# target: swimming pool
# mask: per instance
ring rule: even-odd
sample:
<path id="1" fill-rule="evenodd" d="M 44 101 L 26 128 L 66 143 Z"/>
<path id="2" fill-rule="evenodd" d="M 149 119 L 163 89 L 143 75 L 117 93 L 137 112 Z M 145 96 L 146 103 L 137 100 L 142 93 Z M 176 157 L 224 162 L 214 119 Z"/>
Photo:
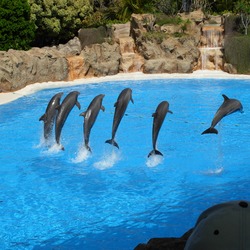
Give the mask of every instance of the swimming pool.
<path id="1" fill-rule="evenodd" d="M 249 187 L 250 172 L 249 168 L 250 128 L 250 80 L 174 79 L 156 79 L 113 82 L 108 81 L 101 84 L 78 85 L 65 88 L 43 90 L 10 103 L 0 106 L 0 157 L 1 161 L 0 174 L 0 232 L 1 238 L 0 249 L 116 249 L 123 250 L 132 249 L 141 242 L 146 242 L 153 237 L 179 237 L 193 226 L 199 214 L 212 205 L 229 200 L 249 199 L 250 194 Z M 63 128 L 61 138 L 65 151 L 45 147 L 42 139 L 44 123 L 37 121 L 45 111 L 48 102 L 55 93 L 64 92 L 63 98 L 71 91 L 80 91 L 78 100 L 82 106 L 80 111 L 76 106 L 71 112 Z M 106 112 L 100 112 L 90 134 L 91 155 L 87 155 L 82 148 L 83 138 L 83 117 L 78 115 L 86 109 L 91 101 L 97 94 L 106 94 L 102 102 Z M 127 87 L 132 88 L 134 104 L 130 103 L 118 129 L 116 137 L 120 150 L 104 142 L 111 137 L 112 121 L 114 113 L 114 105 L 120 92 Z M 235 113 L 224 118 L 216 127 L 219 131 L 218 135 L 213 134 L 201 135 L 203 131 L 209 127 L 216 111 L 223 101 L 222 94 L 241 100 L 245 113 Z M 158 149 L 164 154 L 163 158 L 147 158 L 148 153 L 152 150 L 152 116 L 158 104 L 166 99 L 173 114 L 168 113 L 162 126 L 158 139 Z"/>

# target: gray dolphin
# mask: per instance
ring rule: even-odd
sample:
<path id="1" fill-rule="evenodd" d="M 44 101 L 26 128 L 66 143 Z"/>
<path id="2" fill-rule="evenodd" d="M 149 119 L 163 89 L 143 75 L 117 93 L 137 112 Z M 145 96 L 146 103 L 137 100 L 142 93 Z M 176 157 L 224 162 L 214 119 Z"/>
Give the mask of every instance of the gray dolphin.
<path id="1" fill-rule="evenodd" d="M 117 101 L 114 105 L 115 109 L 115 111 L 113 119 L 112 134 L 112 138 L 109 140 L 105 141 L 105 142 L 115 146 L 118 148 L 119 148 L 118 144 L 114 140 L 117 130 L 122 118 L 123 117 L 128 105 L 130 99 L 133 104 L 134 102 L 132 98 L 132 90 L 129 88 L 125 88 L 127 89 L 122 90 L 118 97 Z"/>
<path id="2" fill-rule="evenodd" d="M 43 121 L 44 123 L 44 137 L 46 140 L 50 137 L 53 127 L 57 113 L 57 108 L 60 104 L 60 100 L 62 95 L 63 95 L 63 92 L 59 92 L 61 93 L 58 93 L 52 97 L 47 106 L 45 113 L 40 117 L 39 121 Z"/>
<path id="3" fill-rule="evenodd" d="M 213 119 L 210 127 L 204 131 L 203 130 L 202 134 L 213 133 L 218 134 L 218 133 L 217 129 L 214 128 L 220 120 L 224 117 L 237 111 L 243 112 L 243 107 L 239 100 L 233 99 L 228 98 L 226 95 L 222 94 L 224 101 L 217 111 Z"/>
<path id="4" fill-rule="evenodd" d="M 76 91 L 72 91 L 67 95 L 61 104 L 61 105 L 58 106 L 58 113 L 56 118 L 55 135 L 57 144 L 60 144 L 60 137 L 62 129 L 67 118 L 70 112 L 75 105 L 76 105 L 80 110 L 81 106 L 77 99 L 80 92 Z M 64 147 L 62 147 L 62 150 L 64 150 Z"/>
<path id="5" fill-rule="evenodd" d="M 103 99 L 105 95 L 101 94 L 100 94 L 93 99 L 89 105 L 86 111 L 81 113 L 81 114 L 79 115 L 84 117 L 84 140 L 86 149 L 90 151 L 91 153 L 91 149 L 89 146 L 89 138 L 91 130 L 95 122 L 100 110 L 105 111 L 105 107 L 102 104 Z"/>
<path id="6" fill-rule="evenodd" d="M 154 117 L 153 121 L 152 134 L 153 149 L 148 155 L 149 158 L 152 155 L 163 155 L 160 151 L 156 149 L 156 143 L 158 136 L 160 130 L 167 113 L 168 112 L 172 114 L 173 112 L 169 110 L 169 103 L 166 101 L 162 101 L 157 107 L 155 113 L 152 114 L 152 117 Z"/>

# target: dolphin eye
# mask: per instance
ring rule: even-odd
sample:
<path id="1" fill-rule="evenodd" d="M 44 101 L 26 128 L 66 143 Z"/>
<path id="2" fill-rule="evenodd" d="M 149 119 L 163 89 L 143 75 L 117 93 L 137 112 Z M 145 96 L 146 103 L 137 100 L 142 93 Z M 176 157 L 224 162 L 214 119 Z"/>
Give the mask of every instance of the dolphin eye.
<path id="1" fill-rule="evenodd" d="M 214 232 L 214 235 L 219 235 L 219 230 L 217 228 Z"/>

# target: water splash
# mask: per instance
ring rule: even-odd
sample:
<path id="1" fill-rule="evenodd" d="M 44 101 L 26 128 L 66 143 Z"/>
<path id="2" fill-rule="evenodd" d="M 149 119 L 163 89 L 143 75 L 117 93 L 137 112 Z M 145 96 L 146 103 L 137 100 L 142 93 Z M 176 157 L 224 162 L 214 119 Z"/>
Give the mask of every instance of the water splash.
<path id="1" fill-rule="evenodd" d="M 114 149 L 113 148 L 111 152 L 105 152 L 100 161 L 94 163 L 94 167 L 100 170 L 104 170 L 113 167 L 121 158 L 121 153 L 117 151 Z"/>
<path id="2" fill-rule="evenodd" d="M 223 173 L 224 172 L 224 168 L 223 167 L 219 167 L 215 169 L 210 169 L 206 171 L 202 172 L 203 174 L 208 175 L 219 175 Z"/>
<path id="3" fill-rule="evenodd" d="M 46 146 L 44 150 L 42 152 L 43 154 L 48 155 L 52 155 L 56 154 L 60 152 L 62 152 L 62 145 L 60 145 L 56 143 L 52 144 L 54 145 L 48 146 L 46 144 L 41 146 Z"/>
<path id="4" fill-rule="evenodd" d="M 39 144 L 35 145 L 34 148 L 42 148 L 47 147 L 45 148 L 50 148 L 54 146 L 55 142 L 54 138 L 51 136 L 48 137 L 48 139 L 45 139 L 43 135 L 44 134 L 41 134 Z"/>
<path id="5" fill-rule="evenodd" d="M 91 155 L 91 154 L 86 148 L 84 145 L 81 145 L 78 150 L 76 154 L 76 157 L 72 159 L 71 160 L 72 163 L 79 163 L 87 160 Z"/>
<path id="6" fill-rule="evenodd" d="M 163 161 L 163 157 L 159 155 L 153 155 L 147 159 L 146 163 L 147 167 L 151 167 L 149 168 L 155 167 L 162 163 Z"/>

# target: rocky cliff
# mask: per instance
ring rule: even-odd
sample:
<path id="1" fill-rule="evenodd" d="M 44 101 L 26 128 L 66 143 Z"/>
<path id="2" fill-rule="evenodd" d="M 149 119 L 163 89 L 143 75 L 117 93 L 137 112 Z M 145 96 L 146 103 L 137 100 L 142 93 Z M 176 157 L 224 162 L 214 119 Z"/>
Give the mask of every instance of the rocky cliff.
<path id="1" fill-rule="evenodd" d="M 185 29 L 181 26 L 165 25 L 161 26 L 155 25 L 155 18 L 152 14 L 132 15 L 131 21 L 125 24 L 114 25 L 110 28 L 90 29 L 80 29 L 79 35 L 64 45 L 40 48 L 33 48 L 28 51 L 20 51 L 10 50 L 6 52 L 0 52 L 0 92 L 7 91 L 14 91 L 36 82 L 59 81 L 69 81 L 80 78 L 94 77 L 112 75 L 122 72 L 131 72 L 140 71 L 146 73 L 190 73 L 197 68 L 198 60 L 200 53 L 198 47 L 201 35 L 201 26 L 204 19 L 204 14 L 200 11 L 186 15 L 181 17 L 189 21 L 185 23 Z"/>

